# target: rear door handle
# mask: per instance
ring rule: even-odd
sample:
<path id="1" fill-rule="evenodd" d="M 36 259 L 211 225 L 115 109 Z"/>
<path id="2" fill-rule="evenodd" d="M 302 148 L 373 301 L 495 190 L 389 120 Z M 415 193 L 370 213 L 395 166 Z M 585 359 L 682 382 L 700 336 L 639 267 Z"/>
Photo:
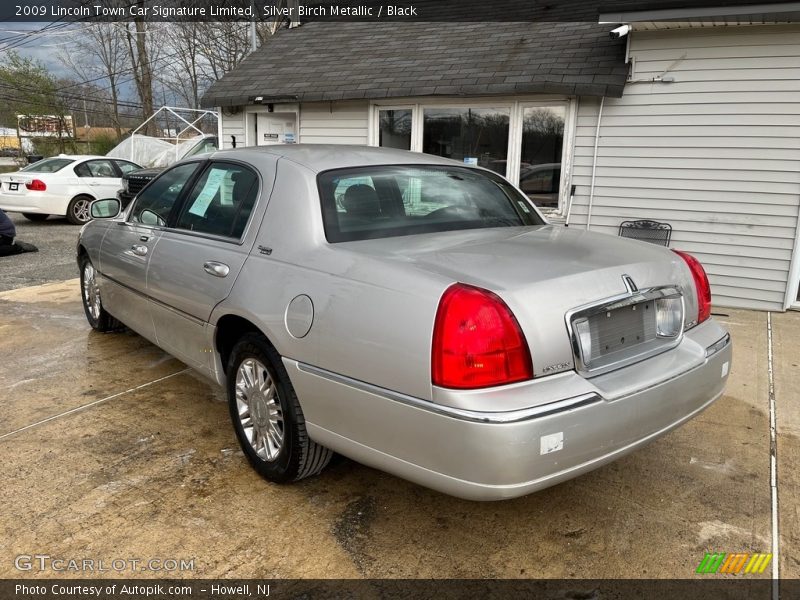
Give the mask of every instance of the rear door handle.
<path id="1" fill-rule="evenodd" d="M 230 269 L 228 265 L 215 261 L 208 261 L 204 263 L 204 270 L 209 274 L 218 277 L 225 278 L 229 273 Z"/>
<path id="2" fill-rule="evenodd" d="M 135 244 L 136 245 L 131 246 L 131 251 L 132 249 L 133 253 L 139 256 L 145 256 L 148 252 L 148 248 L 147 246 Z"/>

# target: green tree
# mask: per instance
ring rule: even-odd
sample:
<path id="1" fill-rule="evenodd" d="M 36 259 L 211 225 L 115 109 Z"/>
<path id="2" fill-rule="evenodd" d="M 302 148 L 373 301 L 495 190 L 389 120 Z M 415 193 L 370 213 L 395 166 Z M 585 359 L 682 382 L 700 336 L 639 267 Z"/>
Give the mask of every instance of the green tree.
<path id="1" fill-rule="evenodd" d="M 56 80 L 41 63 L 33 59 L 23 57 L 13 51 L 6 52 L 0 63 L 0 123 L 16 127 L 18 115 L 22 115 L 31 120 L 52 117 L 54 122 L 54 136 L 58 141 L 60 152 L 64 147 L 64 138 L 70 134 L 66 118 L 67 108 L 63 99 L 59 97 Z"/>

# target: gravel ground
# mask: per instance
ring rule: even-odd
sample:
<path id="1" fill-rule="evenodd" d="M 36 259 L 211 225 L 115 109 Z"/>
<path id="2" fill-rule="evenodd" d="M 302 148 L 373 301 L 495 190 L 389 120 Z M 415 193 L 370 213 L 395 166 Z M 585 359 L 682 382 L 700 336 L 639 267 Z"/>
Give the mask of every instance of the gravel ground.
<path id="1" fill-rule="evenodd" d="M 44 222 L 30 222 L 19 213 L 8 212 L 8 215 L 16 225 L 18 240 L 34 244 L 40 249 L 38 253 L 28 253 L 0 258 L 0 292 L 27 286 L 74 278 L 78 276 L 75 258 L 75 246 L 80 226 L 70 225 L 66 218 L 52 216 Z"/>

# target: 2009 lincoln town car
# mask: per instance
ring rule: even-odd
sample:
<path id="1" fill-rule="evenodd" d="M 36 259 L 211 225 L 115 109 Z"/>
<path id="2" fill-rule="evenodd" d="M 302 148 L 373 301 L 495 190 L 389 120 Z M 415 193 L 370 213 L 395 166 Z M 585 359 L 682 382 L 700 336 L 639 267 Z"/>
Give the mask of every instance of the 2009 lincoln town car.
<path id="1" fill-rule="evenodd" d="M 106 332 L 124 324 L 226 388 L 235 431 L 251 466 L 272 482 L 292 481 L 321 472 L 334 452 L 455 496 L 483 500 L 520 496 L 587 472 L 640 447 L 698 414 L 722 394 L 731 363 L 730 335 L 710 317 L 710 288 L 704 269 L 691 255 L 641 242 L 548 224 L 524 195 L 495 173 L 431 156 L 378 148 L 290 145 L 223 151 L 178 163 L 151 182 L 120 215 L 117 200 L 97 200 L 77 244 L 85 313 L 93 328 Z"/>

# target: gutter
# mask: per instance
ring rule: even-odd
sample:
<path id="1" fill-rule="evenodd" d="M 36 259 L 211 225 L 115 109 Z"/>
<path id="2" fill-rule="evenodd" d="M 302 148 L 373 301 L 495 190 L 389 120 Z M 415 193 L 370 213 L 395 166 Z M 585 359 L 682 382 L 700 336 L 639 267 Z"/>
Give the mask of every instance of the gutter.
<path id="1" fill-rule="evenodd" d="M 745 16 L 774 14 L 776 15 L 796 12 L 800 11 L 800 2 L 775 2 L 763 4 L 755 4 L 736 6 L 725 5 L 691 8 L 684 8 L 624 11 L 604 13 L 599 15 L 599 24 L 609 24 L 653 21 L 690 20 L 701 18 Z"/>

